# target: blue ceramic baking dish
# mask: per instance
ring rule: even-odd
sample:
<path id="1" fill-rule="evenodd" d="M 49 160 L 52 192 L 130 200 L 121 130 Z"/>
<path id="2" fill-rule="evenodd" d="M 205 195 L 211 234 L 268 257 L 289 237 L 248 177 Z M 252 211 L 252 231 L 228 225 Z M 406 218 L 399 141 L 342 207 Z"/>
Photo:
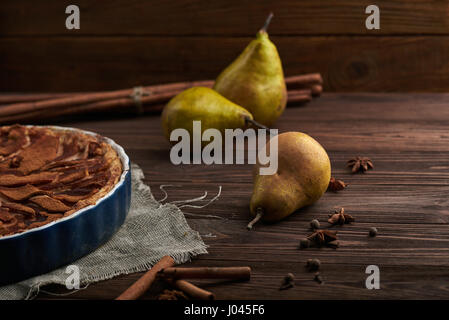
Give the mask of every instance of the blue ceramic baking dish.
<path id="1" fill-rule="evenodd" d="M 57 268 L 70 263 L 91 252 L 104 243 L 116 232 L 123 223 L 128 213 L 131 199 L 131 176 L 129 159 L 122 148 L 110 139 L 105 138 L 118 154 L 122 162 L 123 171 L 119 181 L 112 190 L 95 204 L 84 208 L 67 217 L 28 231 L 10 236 L 0 237 L 0 286 L 17 282 L 37 275 L 46 273 Z M 78 129 L 57 127 L 50 127 L 56 129 L 82 131 Z M 85 134 L 95 135 L 95 132 L 81 131 Z"/>

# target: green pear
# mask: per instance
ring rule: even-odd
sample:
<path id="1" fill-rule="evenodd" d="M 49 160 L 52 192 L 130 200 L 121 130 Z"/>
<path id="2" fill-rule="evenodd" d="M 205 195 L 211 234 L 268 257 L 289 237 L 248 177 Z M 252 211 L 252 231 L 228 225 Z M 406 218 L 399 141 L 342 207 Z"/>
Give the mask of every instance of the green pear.
<path id="1" fill-rule="evenodd" d="M 272 175 L 260 175 L 259 170 L 262 166 L 257 162 L 254 168 L 254 188 L 250 203 L 250 214 L 254 218 L 248 225 L 249 230 L 259 220 L 267 222 L 276 222 L 288 216 L 300 208 L 310 205 L 317 201 L 327 190 L 331 174 L 331 166 L 329 158 L 324 148 L 314 139 L 306 134 L 298 132 L 286 132 L 277 136 L 278 142 L 278 168 L 276 173 Z M 269 150 L 274 136 L 260 152 L 265 152 Z"/>
<path id="2" fill-rule="evenodd" d="M 214 89 L 228 99 L 250 111 L 256 121 L 266 126 L 271 126 L 274 122 L 283 112 L 285 108 L 287 100 L 287 93 L 281 61 L 276 47 L 269 39 L 266 29 L 271 19 L 272 15 L 271 13 L 264 27 L 256 34 L 256 39 L 252 40 L 242 53 L 219 75 L 215 82 Z"/>
<path id="3" fill-rule="evenodd" d="M 214 90 L 206 87 L 194 87 L 186 90 L 173 97 L 164 108 L 162 114 L 162 125 L 165 136 L 170 140 L 170 133 L 174 130 L 180 128 L 186 129 L 192 137 L 193 133 L 193 121 L 201 121 L 201 134 L 206 130 L 210 128 L 214 128 L 219 130 L 223 134 L 226 129 L 246 128 L 253 118 L 250 112 L 225 98 Z"/>

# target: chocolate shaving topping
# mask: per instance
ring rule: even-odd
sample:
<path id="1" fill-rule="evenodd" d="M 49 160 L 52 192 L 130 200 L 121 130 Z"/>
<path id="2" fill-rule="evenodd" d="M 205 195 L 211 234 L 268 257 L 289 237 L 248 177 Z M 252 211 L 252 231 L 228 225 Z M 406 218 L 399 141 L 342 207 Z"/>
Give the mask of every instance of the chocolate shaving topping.
<path id="1" fill-rule="evenodd" d="M 98 189 L 94 189 L 93 191 L 88 194 L 84 195 L 73 195 L 62 193 L 53 195 L 53 198 L 56 199 L 60 200 L 64 202 L 68 202 L 75 203 L 79 201 L 87 198 L 92 194 L 98 191 Z"/>
<path id="2" fill-rule="evenodd" d="M 0 174 L 0 186 L 19 186 L 28 184 L 37 185 L 54 181 L 57 178 L 58 174 L 50 172 L 42 172 L 38 173 L 32 174 L 25 176 L 20 176 L 9 174 Z"/>
<path id="3" fill-rule="evenodd" d="M 78 131 L 52 129 L 43 127 L 26 127 L 18 125 L 0 127 L 0 236 L 13 234 L 44 225 L 69 215 L 84 207 L 93 204 L 108 192 L 117 183 L 122 171 L 121 162 L 116 152 L 99 136 L 88 135 Z"/>
<path id="4" fill-rule="evenodd" d="M 16 215 L 13 214 L 9 212 L 9 210 L 4 208 L 0 208 L 0 223 L 1 221 L 0 227 L 2 227 L 4 229 L 11 228 L 17 225 L 18 223 L 16 216 Z"/>
<path id="5" fill-rule="evenodd" d="M 33 171 L 40 169 L 44 165 L 50 161 L 55 158 L 58 150 L 59 142 L 59 138 L 49 135 L 43 135 L 27 148 L 26 148 L 19 154 L 23 159 L 20 164 L 19 170 L 25 174 L 27 174 Z"/>
<path id="6" fill-rule="evenodd" d="M 70 210 L 70 207 L 66 205 L 62 202 L 60 200 L 54 199 L 53 198 L 46 195 L 41 195 L 43 196 L 37 196 L 30 198 L 30 201 L 49 211 L 50 212 L 65 212 Z"/>
<path id="7" fill-rule="evenodd" d="M 8 209 L 1 207 L 0 208 L 0 221 L 4 223 L 6 223 L 12 221 L 14 219 L 14 215 L 10 213 Z"/>
<path id="8" fill-rule="evenodd" d="M 9 166 L 11 168 L 16 168 L 20 167 L 20 164 L 23 159 L 23 157 L 18 155 L 14 156 L 13 156 L 10 161 Z"/>
<path id="9" fill-rule="evenodd" d="M 7 187 L 0 188 L 0 194 L 1 194 L 12 200 L 17 201 L 23 201 L 35 195 L 40 194 L 47 193 L 32 185 L 28 184 L 26 185 L 14 188 L 5 188 Z"/>
<path id="10" fill-rule="evenodd" d="M 7 202 L 2 202 L 1 206 L 8 209 L 12 212 L 16 212 L 21 213 L 27 215 L 35 216 L 36 215 L 36 211 L 30 207 L 27 206 L 19 203 Z"/>
<path id="11" fill-rule="evenodd" d="M 67 175 L 62 175 L 59 180 L 60 183 L 65 184 L 80 180 L 84 178 L 89 175 L 87 168 L 83 168 Z"/>
<path id="12" fill-rule="evenodd" d="M 26 127 L 23 127 L 18 125 L 14 125 L 0 132 L 0 155 L 5 156 L 12 154 L 16 152 L 21 148 L 26 145 L 28 141 L 27 136 L 27 131 Z"/>

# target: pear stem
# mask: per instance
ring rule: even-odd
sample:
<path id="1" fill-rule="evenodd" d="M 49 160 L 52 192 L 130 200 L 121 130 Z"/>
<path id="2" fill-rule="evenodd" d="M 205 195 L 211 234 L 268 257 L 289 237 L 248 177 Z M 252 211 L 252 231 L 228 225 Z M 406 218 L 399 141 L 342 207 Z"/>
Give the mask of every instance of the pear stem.
<path id="1" fill-rule="evenodd" d="M 264 26 L 259 30 L 262 32 L 267 32 L 268 27 L 273 17 L 273 13 L 271 12 L 270 12 L 266 20 Z"/>
<path id="2" fill-rule="evenodd" d="M 256 121 L 248 117 L 245 118 L 246 123 L 250 123 L 256 127 L 260 129 L 264 129 L 268 131 L 270 130 L 267 126 L 263 125 Z"/>
<path id="3" fill-rule="evenodd" d="M 264 213 L 262 209 L 261 208 L 257 208 L 256 213 L 256 215 L 254 219 L 249 222 L 247 226 L 247 230 L 252 230 L 253 226 L 261 219 Z"/>

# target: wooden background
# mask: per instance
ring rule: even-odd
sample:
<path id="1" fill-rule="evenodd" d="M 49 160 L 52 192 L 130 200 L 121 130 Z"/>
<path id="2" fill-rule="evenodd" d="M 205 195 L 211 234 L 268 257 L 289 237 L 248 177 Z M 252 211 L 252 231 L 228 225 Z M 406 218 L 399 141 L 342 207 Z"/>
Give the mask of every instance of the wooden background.
<path id="1" fill-rule="evenodd" d="M 365 30 L 365 8 L 373 1 L 357 0 L 265 0 L 261 1 L 241 0 L 181 0 L 171 1 L 161 0 L 107 1 L 2 0 L 0 10 L 0 92 L 13 91 L 68 91 L 107 90 L 149 84 L 185 80 L 212 79 L 240 53 L 263 23 L 268 13 L 273 10 L 275 16 L 269 31 L 282 57 L 286 75 L 309 72 L 321 72 L 325 78 L 325 91 L 347 91 L 443 92 L 449 90 L 449 2 L 425 0 L 375 0 L 381 11 L 381 30 Z M 70 4 L 77 4 L 81 11 L 81 30 L 67 30 L 65 26 L 65 7 Z"/>
<path id="2" fill-rule="evenodd" d="M 232 282 L 211 280 L 191 281 L 215 293 L 218 299 L 449 299 L 449 107 L 449 94 L 353 94 L 327 93 L 303 107 L 288 108 L 276 124 L 280 132 L 303 131 L 317 139 L 327 151 L 331 160 L 333 176 L 350 184 L 348 188 L 337 193 L 327 192 L 318 202 L 291 215 L 286 219 L 273 225 L 260 223 L 250 232 L 245 229 L 249 219 L 248 207 L 252 191 L 251 165 L 173 165 L 169 159 L 170 146 L 162 134 L 159 117 L 149 116 L 134 118 L 67 122 L 63 125 L 94 131 L 111 138 L 124 147 L 131 160 L 140 165 L 156 199 L 162 199 L 164 195 L 159 188 L 164 184 L 176 185 L 166 188 L 168 196 L 167 202 L 195 198 L 208 192 L 207 200 L 214 197 L 222 185 L 221 197 L 205 208 L 183 208 L 190 226 L 200 234 L 208 246 L 209 254 L 200 256 L 184 266 L 230 266 L 249 265 L 253 270 L 250 282 Z M 326 229 L 328 214 L 341 206 L 357 220 L 354 224 L 332 227 L 338 231 L 340 245 L 339 249 L 321 248 L 298 249 L 299 241 L 310 234 L 309 221 L 317 218 Z M 65 298 L 74 299 L 114 299 L 143 274 L 135 273 L 100 282 Z M 351 174 L 345 162 L 356 155 L 370 157 L 376 167 L 365 174 Z M 380 269 L 380 290 L 366 290 L 365 281 L 368 276 L 365 272 L 367 265 L 377 265 Z M 317 257 L 322 263 L 321 274 L 326 284 L 321 285 L 313 281 L 314 274 L 306 271 L 306 260 Z M 295 275 L 296 287 L 279 292 L 280 281 L 289 271 Z M 142 299 L 152 299 L 162 291 L 163 284 L 159 281 Z M 373 226 L 378 228 L 379 234 L 374 238 L 368 237 L 368 229 Z M 59 287 L 53 286 L 41 289 L 51 292 L 67 292 Z M 41 293 L 38 298 L 64 298 Z M 207 215 L 217 215 L 220 219 L 207 218 Z M 335 314 L 347 312 L 335 309 Z"/>

